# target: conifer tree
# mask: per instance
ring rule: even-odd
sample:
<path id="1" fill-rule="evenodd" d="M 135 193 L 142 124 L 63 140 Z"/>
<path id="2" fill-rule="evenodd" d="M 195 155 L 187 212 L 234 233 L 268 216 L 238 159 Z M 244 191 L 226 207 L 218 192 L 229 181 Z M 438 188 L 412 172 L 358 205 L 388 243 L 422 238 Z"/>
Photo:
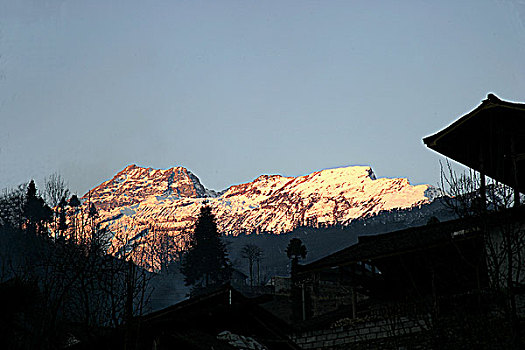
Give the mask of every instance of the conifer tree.
<path id="1" fill-rule="evenodd" d="M 74 208 L 79 207 L 81 204 L 80 200 L 79 200 L 77 195 L 75 194 L 73 194 L 70 199 L 69 201 L 69 205 Z"/>
<path id="2" fill-rule="evenodd" d="M 68 228 L 66 214 L 66 207 L 67 203 L 65 197 L 62 197 L 59 203 L 57 208 L 59 217 L 57 231 L 58 229 L 58 236 L 62 237 L 63 236 L 64 236 L 67 229 Z"/>
<path id="3" fill-rule="evenodd" d="M 231 276 L 231 268 L 224 243 L 221 239 L 217 226 L 215 218 L 210 206 L 206 205 L 201 208 L 189 245 L 189 249 L 183 258 L 181 271 L 185 276 L 185 281 L 186 285 L 193 286 L 195 291 L 225 282 L 229 280 Z"/>
<path id="4" fill-rule="evenodd" d="M 297 238 L 292 238 L 294 239 L 291 239 L 286 249 L 286 251 L 288 258 L 292 259 L 292 268 L 298 264 L 298 260 L 299 258 L 303 258 L 304 259 L 306 257 L 307 251 L 306 247 L 302 242 L 301 240 Z"/>
<path id="5" fill-rule="evenodd" d="M 25 200 L 27 189 L 27 184 L 22 184 L 13 189 L 4 189 L 0 195 L 0 227 L 4 227 L 14 229 L 18 231 L 21 230 L 25 222 L 25 219 L 23 215 Z"/>
<path id="6" fill-rule="evenodd" d="M 26 231 L 31 234 L 36 234 L 36 230 L 37 210 L 36 206 L 37 202 L 37 195 L 36 186 L 33 180 L 31 180 L 28 186 L 27 190 L 24 204 L 23 209 L 23 215 L 26 220 Z"/>
<path id="7" fill-rule="evenodd" d="M 47 235 L 47 224 L 52 221 L 53 213 L 51 209 L 40 196 L 37 195 L 36 185 L 32 179 L 28 186 L 28 187 L 23 208 L 23 215 L 26 220 L 26 229 L 28 233 L 32 234 Z"/>
<path id="8" fill-rule="evenodd" d="M 68 204 L 73 210 L 73 214 L 72 227 L 73 230 L 72 237 L 75 242 L 79 237 L 77 235 L 77 219 L 78 209 L 81 205 L 81 203 L 76 194 L 73 194 L 69 200 Z"/>

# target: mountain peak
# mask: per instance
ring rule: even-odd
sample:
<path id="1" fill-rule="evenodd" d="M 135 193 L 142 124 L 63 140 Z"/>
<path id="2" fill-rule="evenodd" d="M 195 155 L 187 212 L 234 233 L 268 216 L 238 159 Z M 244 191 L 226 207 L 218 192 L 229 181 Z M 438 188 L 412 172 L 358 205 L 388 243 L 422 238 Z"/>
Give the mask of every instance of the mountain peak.
<path id="1" fill-rule="evenodd" d="M 178 199 L 183 198 L 190 198 L 211 197 L 215 196 L 215 192 L 207 189 L 202 185 L 197 177 L 187 169 L 179 166 L 166 169 L 155 169 L 150 167 L 146 168 L 134 164 L 129 165 L 119 172 L 111 179 L 103 183 L 86 193 L 82 198 L 87 198 L 99 208 L 106 210 L 110 210 L 116 207 L 127 206 L 142 202 L 149 196 L 173 196 Z"/>
<path id="2" fill-rule="evenodd" d="M 347 181 L 353 181 L 357 179 L 362 178 L 368 177 L 372 180 L 376 180 L 375 174 L 370 166 L 346 166 L 342 167 L 330 168 L 315 172 L 309 175 L 319 174 L 321 176 L 328 178 L 336 178 L 343 179 Z"/>

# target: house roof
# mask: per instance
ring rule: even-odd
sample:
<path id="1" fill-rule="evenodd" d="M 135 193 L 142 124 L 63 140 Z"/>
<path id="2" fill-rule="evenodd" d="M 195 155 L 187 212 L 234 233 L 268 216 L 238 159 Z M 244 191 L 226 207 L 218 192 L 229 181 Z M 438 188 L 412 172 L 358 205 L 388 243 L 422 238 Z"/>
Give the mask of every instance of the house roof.
<path id="1" fill-rule="evenodd" d="M 358 243 L 318 260 L 306 265 L 300 265 L 299 269 L 299 273 L 306 273 L 323 270 L 329 268 L 351 265 L 360 262 L 375 259 L 380 259 L 397 255 L 426 250 L 433 247 L 447 244 L 455 240 L 467 239 L 471 236 L 463 234 L 473 227 L 472 220 L 459 219 L 440 223 L 415 227 L 383 234 L 368 236 L 360 236 Z"/>
<path id="2" fill-rule="evenodd" d="M 479 218 L 468 218 L 426 225 L 373 236 L 361 236 L 358 243 L 326 257 L 298 268 L 298 278 L 307 280 L 312 279 L 328 280 L 335 274 L 338 281 L 353 286 L 358 292 L 378 299 L 389 300 L 433 294 L 446 295 L 465 292 L 477 285 L 486 286 L 486 265 L 483 256 L 483 241 Z"/>
<path id="3" fill-rule="evenodd" d="M 135 349 L 151 349 L 154 342 L 158 345 L 157 349 L 213 349 L 232 350 L 242 348 L 242 341 L 264 345 L 268 350 L 299 350 L 300 348 L 287 337 L 286 332 L 291 329 L 289 325 L 258 305 L 265 298 L 247 298 L 233 288 L 228 283 L 204 294 L 199 295 L 158 311 L 136 318 L 128 327 L 118 328 L 106 335 L 93 340 L 93 342 L 77 344 L 70 349 L 85 349 L 89 348 L 108 349 L 116 349 L 125 348 L 126 341 L 131 341 Z M 126 339 L 126 328 L 130 331 L 133 337 Z"/>
<path id="4" fill-rule="evenodd" d="M 498 181 L 514 187 L 516 181 L 514 177 L 515 173 L 513 169 L 513 159 L 517 160 L 517 187 L 521 193 L 525 191 L 525 104 L 510 102 L 502 100 L 490 93 L 480 105 L 445 128 L 434 134 L 423 139 L 426 146 L 435 151 L 458 162 L 483 173 Z"/>
<path id="5" fill-rule="evenodd" d="M 227 284 L 211 292 L 194 297 L 159 311 L 143 316 L 140 321 L 141 328 L 149 333 L 170 332 L 174 330 L 184 333 L 188 331 L 205 333 L 211 336 L 216 336 L 221 331 L 230 331 L 235 334 L 252 337 L 262 341 L 270 349 L 298 349 L 296 345 L 289 341 L 284 332 L 291 329 L 286 323 L 258 305 L 265 298 L 248 298 Z"/>

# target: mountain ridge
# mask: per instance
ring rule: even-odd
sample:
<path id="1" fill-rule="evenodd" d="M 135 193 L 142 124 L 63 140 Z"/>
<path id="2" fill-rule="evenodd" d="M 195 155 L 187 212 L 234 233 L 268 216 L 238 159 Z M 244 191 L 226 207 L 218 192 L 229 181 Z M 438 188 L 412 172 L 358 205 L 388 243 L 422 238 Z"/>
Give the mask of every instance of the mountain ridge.
<path id="1" fill-rule="evenodd" d="M 276 175 L 261 175 L 249 182 L 233 185 L 219 193 L 205 188 L 197 177 L 187 169 L 179 166 L 167 169 L 156 169 L 139 167 L 133 164 L 118 172 L 113 178 L 98 185 L 83 196 L 83 201 L 94 204 L 99 211 L 100 218 L 112 236 L 112 245 L 116 247 L 124 242 L 140 239 L 149 251 L 162 240 L 168 240 L 176 247 L 184 246 L 202 205 L 210 205 L 216 217 L 219 230 L 225 234 L 234 236 L 244 234 L 270 232 L 277 234 L 289 232 L 298 227 L 326 227 L 336 225 L 347 225 L 357 219 L 376 215 L 380 212 L 417 207 L 432 201 L 432 187 L 428 185 L 411 185 L 406 178 L 376 178 L 371 166 L 352 166 L 326 169 L 295 177 Z"/>

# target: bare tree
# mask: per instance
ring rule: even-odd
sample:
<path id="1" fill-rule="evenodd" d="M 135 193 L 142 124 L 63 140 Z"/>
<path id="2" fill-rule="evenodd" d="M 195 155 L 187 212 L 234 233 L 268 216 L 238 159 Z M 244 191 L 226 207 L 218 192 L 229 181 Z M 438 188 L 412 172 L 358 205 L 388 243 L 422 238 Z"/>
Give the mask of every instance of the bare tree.
<path id="1" fill-rule="evenodd" d="M 253 268 L 254 270 L 254 264 L 257 264 L 257 269 L 258 283 L 260 283 L 260 269 L 259 267 L 262 256 L 262 249 L 256 245 L 248 244 L 242 247 L 241 253 L 243 258 L 247 259 L 249 264 L 250 286 L 253 287 L 254 283 L 254 279 L 253 277 L 254 273 Z"/>
<path id="2" fill-rule="evenodd" d="M 60 202 L 62 198 L 67 198 L 70 193 L 66 182 L 59 173 L 55 172 L 47 177 L 44 182 L 44 191 L 43 196 L 46 201 L 52 208 L 56 208 Z"/>
<path id="3" fill-rule="evenodd" d="M 0 198 L 0 284 L 6 280 L 17 279 L 27 284 L 34 285 L 39 293 L 32 293 L 31 299 L 36 306 L 32 312 L 30 326 L 32 334 L 25 334 L 28 343 L 40 348 L 50 348 L 59 347 L 60 340 L 65 332 L 63 326 L 72 323 L 82 325 L 83 333 L 96 337 L 101 327 L 115 327 L 128 323 L 133 317 L 143 313 L 149 296 L 148 282 L 153 274 L 133 264 L 147 258 L 142 248 L 147 242 L 139 240 L 127 240 L 122 251 L 114 255 L 109 254 L 112 241 L 114 235 L 101 225 L 95 206 L 90 202 L 83 210 L 77 198 L 73 199 L 69 210 L 65 210 L 66 200 L 63 196 L 59 219 L 59 239 L 50 239 L 50 237 L 25 234 L 23 211 L 27 185 L 22 185 L 17 191 L 6 191 Z"/>
<path id="4" fill-rule="evenodd" d="M 525 224 L 520 214 L 518 206 L 519 195 L 508 186 L 492 179 L 484 177 L 472 170 L 468 172 L 458 175 L 453 171 L 448 160 L 445 167 L 441 164 L 441 186 L 450 196 L 445 198 L 445 203 L 459 218 L 470 218 L 477 223 L 484 234 L 485 252 L 491 290 L 500 295 L 505 302 L 503 306 L 503 312 L 512 326 L 514 343 L 518 343 L 519 323 L 515 289 L 525 287 Z"/>
<path id="5" fill-rule="evenodd" d="M 155 249 L 155 246 L 146 234 L 139 234 L 140 237 L 132 236 L 127 231 L 118 235 L 114 236 L 113 240 L 117 242 L 112 245 L 109 252 L 120 260 L 124 262 L 124 269 L 120 272 L 124 279 L 119 282 L 124 282 L 125 288 L 124 293 L 119 296 L 115 301 L 123 303 L 123 308 L 124 322 L 128 321 L 133 317 L 142 314 L 151 294 L 149 283 L 153 275 L 141 266 L 148 266 L 158 255 Z"/>

